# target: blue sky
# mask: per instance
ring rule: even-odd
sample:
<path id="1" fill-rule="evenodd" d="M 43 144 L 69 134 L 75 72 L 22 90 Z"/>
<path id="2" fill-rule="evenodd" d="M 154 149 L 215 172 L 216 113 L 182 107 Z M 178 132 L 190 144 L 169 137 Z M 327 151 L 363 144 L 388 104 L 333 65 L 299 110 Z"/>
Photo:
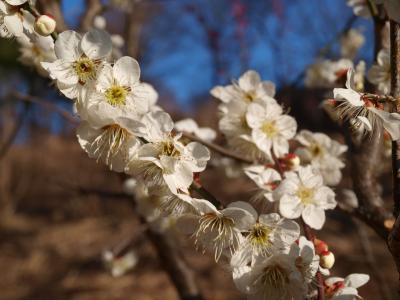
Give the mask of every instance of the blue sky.
<path id="1" fill-rule="evenodd" d="M 162 96 L 172 96 L 182 109 L 189 110 L 194 102 L 207 97 L 208 92 L 215 84 L 225 84 L 237 77 L 246 69 L 255 69 L 266 79 L 271 80 L 279 86 L 292 83 L 314 59 L 320 49 L 333 40 L 352 15 L 351 9 L 347 7 L 344 0 L 273 0 L 267 1 L 249 0 L 235 1 L 245 5 L 246 10 L 242 17 L 246 22 L 243 37 L 239 40 L 235 35 L 236 22 L 232 8 L 233 0 L 221 0 L 217 1 L 207 0 L 165 0 L 156 1 L 154 5 L 161 5 L 160 13 L 148 22 L 142 32 L 141 45 L 144 54 L 140 62 L 144 79 L 153 83 Z M 63 1 L 63 7 L 66 19 L 70 26 L 76 26 L 80 15 L 84 9 L 84 1 L 80 0 Z M 355 22 L 354 27 L 362 28 L 367 37 L 367 42 L 359 57 L 371 61 L 372 41 L 370 37 L 372 32 L 371 22 L 360 19 Z M 217 31 L 219 52 L 211 51 L 209 45 L 209 30 Z M 332 56 L 337 55 L 337 45 L 333 45 Z M 215 59 L 222 65 L 216 73 Z M 247 54 L 245 60 L 240 59 L 241 50 Z"/>

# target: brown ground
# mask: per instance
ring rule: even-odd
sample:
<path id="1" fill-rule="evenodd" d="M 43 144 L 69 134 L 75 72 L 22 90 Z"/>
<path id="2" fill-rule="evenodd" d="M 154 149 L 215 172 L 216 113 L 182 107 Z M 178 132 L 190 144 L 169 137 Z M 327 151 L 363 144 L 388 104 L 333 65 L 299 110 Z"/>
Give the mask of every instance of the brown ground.
<path id="1" fill-rule="evenodd" d="M 121 179 L 117 174 L 109 172 L 86 155 L 79 147 L 75 139 L 43 135 L 34 139 L 34 143 L 12 147 L 6 157 L 0 161 L 0 275 L 0 300 L 68 299 L 79 300 L 94 299 L 98 300 L 129 299 L 139 300 L 158 299 L 177 299 L 177 295 L 167 275 L 163 271 L 153 248 L 146 238 L 128 200 L 79 192 L 79 187 L 98 191 L 121 192 Z M 361 292 L 366 299 L 394 299 L 396 275 L 390 256 L 383 242 L 368 229 L 335 212 L 331 213 L 326 228 L 321 235 L 331 246 L 336 255 L 337 263 L 334 274 L 343 275 L 353 272 L 365 272 L 371 274 L 372 280 Z M 211 257 L 195 251 L 190 241 L 184 243 L 185 253 L 191 267 L 195 270 L 200 287 L 206 299 L 244 299 L 233 287 L 229 273 L 212 261 Z M 104 269 L 99 259 L 102 251 L 117 244 L 131 235 L 135 237 L 135 248 L 139 255 L 139 264 L 131 272 L 120 278 L 113 278 Z M 252 187 L 248 182 L 223 181 L 222 174 L 212 175 L 210 171 L 206 176 L 205 185 L 218 195 L 230 201 L 237 200 L 249 194 Z M 210 184 L 222 181 L 227 184 Z"/>

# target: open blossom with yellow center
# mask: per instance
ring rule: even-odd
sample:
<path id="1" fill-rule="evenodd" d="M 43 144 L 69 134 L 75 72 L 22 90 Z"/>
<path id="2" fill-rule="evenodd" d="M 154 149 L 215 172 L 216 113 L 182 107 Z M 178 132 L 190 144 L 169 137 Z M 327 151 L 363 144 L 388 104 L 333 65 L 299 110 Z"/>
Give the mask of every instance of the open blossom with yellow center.
<path id="1" fill-rule="evenodd" d="M 86 84 L 97 79 L 98 73 L 106 61 L 107 56 L 111 53 L 112 47 L 110 36 L 105 31 L 94 29 L 81 36 L 78 32 L 70 30 L 60 33 L 55 43 L 55 53 L 57 59 L 53 62 L 42 62 L 43 68 L 48 71 L 51 78 L 57 81 L 57 84 L 61 92 L 67 97 L 71 99 L 76 99 L 81 94 L 83 90 L 87 88 Z"/>
<path id="2" fill-rule="evenodd" d="M 244 241 L 241 245 L 239 250 L 234 254 L 231 260 L 231 265 L 236 266 L 245 265 L 249 262 L 254 262 L 254 258 L 258 256 L 269 256 L 276 252 L 283 251 L 289 248 L 291 244 L 299 238 L 300 232 L 300 228 L 296 222 L 282 218 L 277 213 L 263 214 L 259 215 L 251 205 L 247 203 L 238 202 L 236 205 L 250 213 L 251 217 L 247 220 L 247 224 L 243 227 L 242 232 L 245 237 Z"/>
<path id="3" fill-rule="evenodd" d="M 141 144 L 141 142 L 137 137 L 139 125 L 130 120 L 122 118 L 115 118 L 114 123 L 108 124 L 109 120 L 106 119 L 98 121 L 97 124 L 91 124 L 85 121 L 81 123 L 77 131 L 78 140 L 82 148 L 87 152 L 89 156 L 97 159 L 97 161 L 101 161 L 108 165 L 113 170 L 119 172 L 123 171 L 127 163 L 129 155 L 129 152 L 135 152 Z"/>
<path id="4" fill-rule="evenodd" d="M 279 202 L 279 209 L 282 216 L 291 219 L 295 219 L 301 216 L 306 224 L 315 229 L 321 229 L 325 221 L 325 210 L 332 209 L 336 206 L 335 195 L 333 191 L 328 187 L 323 185 L 323 177 L 315 172 L 310 164 L 306 167 L 301 167 L 295 172 L 289 172 L 285 173 L 286 178 L 281 183 L 278 188 L 274 191 L 274 196 Z"/>
<path id="5" fill-rule="evenodd" d="M 141 146 L 138 152 L 131 159 L 126 169 L 126 173 L 136 176 L 145 176 L 146 180 L 155 181 L 160 184 L 166 184 L 174 195 L 180 192 L 186 192 L 193 181 L 193 173 L 200 172 L 205 169 L 207 162 L 210 158 L 210 154 L 208 149 L 200 143 L 194 142 L 185 145 L 179 140 L 181 135 L 173 135 L 172 131 L 174 126 L 172 119 L 167 113 L 160 111 L 155 111 L 145 115 L 142 120 L 145 125 L 145 131 L 142 136 L 148 143 Z"/>
<path id="6" fill-rule="evenodd" d="M 184 232 L 193 236 L 197 247 L 204 251 L 207 250 L 214 252 L 215 261 L 218 261 L 223 254 L 231 255 L 239 246 L 242 237 L 240 232 L 246 229 L 252 221 L 252 214 L 246 209 L 249 203 L 241 202 L 234 202 L 228 205 L 225 209 L 219 210 L 212 204 L 208 201 L 200 199 L 192 199 L 192 203 L 198 214 L 191 214 L 183 216 L 178 222 L 178 227 Z"/>
<path id="7" fill-rule="evenodd" d="M 93 107 L 106 106 L 113 114 L 131 116 L 136 116 L 140 119 L 141 116 L 149 112 L 157 100 L 157 94 L 152 87 L 148 84 L 140 82 L 140 68 L 138 62 L 133 58 L 125 56 L 117 60 L 113 66 L 105 64 L 99 72 L 94 91 L 87 94 L 86 104 L 87 110 L 93 110 Z"/>
<path id="8" fill-rule="evenodd" d="M 246 119 L 248 124 L 251 129 L 251 135 L 252 139 L 259 149 L 264 152 L 267 156 L 271 158 L 273 153 L 276 157 L 281 157 L 287 153 L 289 149 L 289 145 L 288 140 L 294 137 L 297 127 L 295 119 L 287 115 L 283 114 L 282 109 L 273 98 L 258 100 L 249 105 L 246 115 Z"/>

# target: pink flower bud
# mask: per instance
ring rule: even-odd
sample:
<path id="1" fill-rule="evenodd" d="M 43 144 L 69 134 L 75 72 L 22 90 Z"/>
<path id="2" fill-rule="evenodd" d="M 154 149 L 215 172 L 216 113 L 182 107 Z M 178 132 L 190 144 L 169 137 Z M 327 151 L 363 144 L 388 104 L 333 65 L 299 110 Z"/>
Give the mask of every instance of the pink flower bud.
<path id="1" fill-rule="evenodd" d="M 39 34 L 43 36 L 47 36 L 51 35 L 54 31 L 56 27 L 56 22 L 54 18 L 52 16 L 48 15 L 42 15 L 36 19 L 35 26 L 35 31 Z"/>
<path id="2" fill-rule="evenodd" d="M 322 255 L 322 253 L 328 252 L 328 245 L 323 241 L 316 238 L 314 241 L 315 250 L 318 255 Z"/>
<path id="3" fill-rule="evenodd" d="M 320 264 L 323 268 L 330 269 L 332 268 L 335 262 L 335 258 L 333 253 L 329 251 L 327 251 L 322 254 L 320 258 Z"/>

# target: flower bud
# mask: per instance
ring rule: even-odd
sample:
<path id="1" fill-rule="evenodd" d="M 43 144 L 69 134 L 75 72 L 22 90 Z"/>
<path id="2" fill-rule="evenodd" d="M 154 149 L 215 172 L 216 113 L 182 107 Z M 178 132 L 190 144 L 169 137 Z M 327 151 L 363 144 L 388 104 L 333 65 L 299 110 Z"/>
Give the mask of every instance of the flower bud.
<path id="1" fill-rule="evenodd" d="M 323 241 L 316 238 L 314 241 L 315 250 L 318 255 L 322 255 L 322 253 L 325 253 L 329 251 L 328 245 Z"/>
<path id="2" fill-rule="evenodd" d="M 333 266 L 335 262 L 335 258 L 333 253 L 329 251 L 327 251 L 322 254 L 320 258 L 320 263 L 321 267 L 325 268 L 326 269 L 331 269 Z"/>
<path id="3" fill-rule="evenodd" d="M 51 35 L 54 31 L 56 27 L 56 22 L 53 17 L 52 17 L 48 15 L 42 15 L 36 19 L 35 26 L 35 31 L 39 34 L 43 36 L 47 36 Z"/>
<path id="4" fill-rule="evenodd" d="M 283 169 L 288 171 L 295 170 L 299 167 L 300 163 L 300 159 L 296 154 L 292 153 L 289 153 L 284 156 L 285 157 L 279 158 L 279 162 L 281 165 L 281 166 Z"/>

